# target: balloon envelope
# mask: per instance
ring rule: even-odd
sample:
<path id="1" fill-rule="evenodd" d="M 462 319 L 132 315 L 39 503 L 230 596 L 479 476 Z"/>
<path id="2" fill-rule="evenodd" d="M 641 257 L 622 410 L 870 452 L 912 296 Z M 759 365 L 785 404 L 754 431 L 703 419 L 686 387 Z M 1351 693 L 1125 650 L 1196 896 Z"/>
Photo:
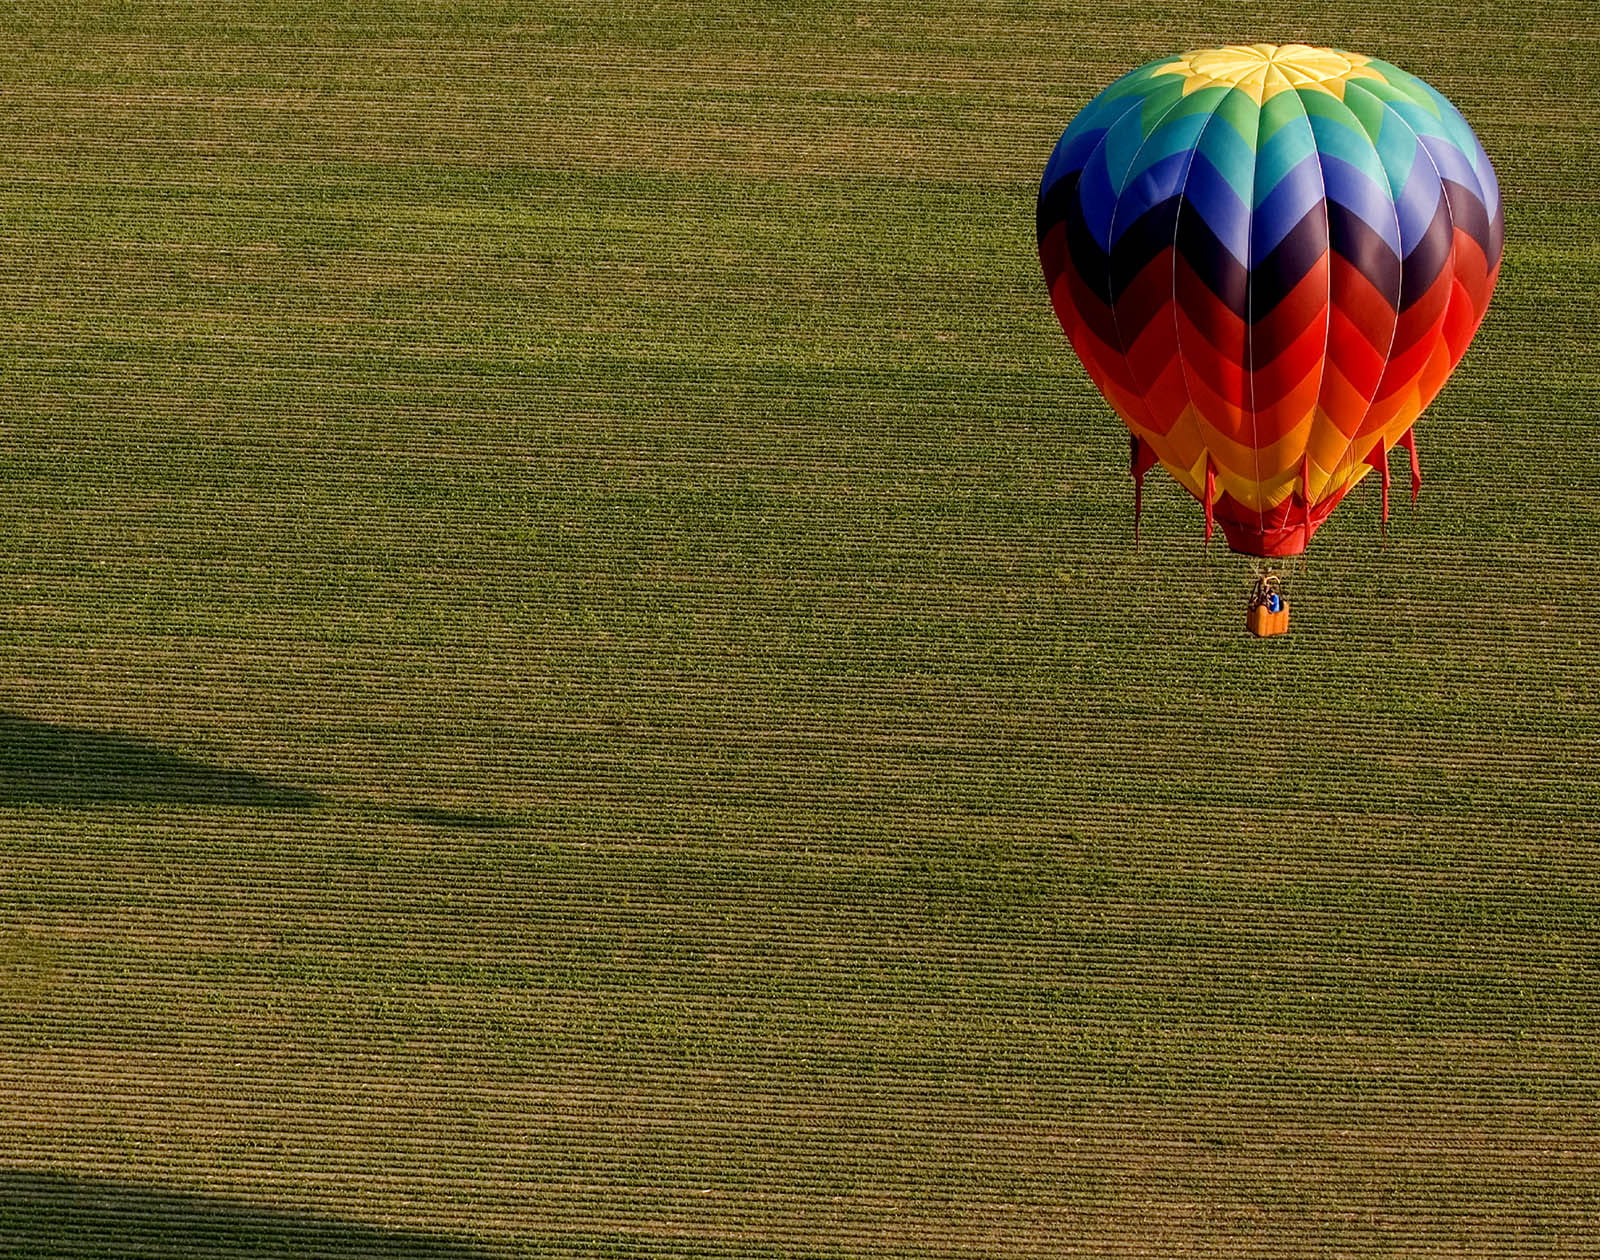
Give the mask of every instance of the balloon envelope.
<path id="1" fill-rule="evenodd" d="M 1191 52 L 1141 66 L 1100 93 L 1066 129 L 1045 170 L 1037 206 L 1040 259 L 1056 313 L 1088 373 L 1133 434 L 1135 476 L 1157 463 L 1205 505 L 1208 530 L 1215 515 L 1235 551 L 1267 556 L 1298 554 L 1351 486 L 1377 466 L 1387 479 L 1387 451 L 1411 443 L 1411 427 L 1460 359 L 1484 315 L 1500 266 L 1504 222 L 1495 172 L 1471 129 L 1445 97 L 1410 74 L 1375 58 L 1303 45 L 1255 44 Z"/>

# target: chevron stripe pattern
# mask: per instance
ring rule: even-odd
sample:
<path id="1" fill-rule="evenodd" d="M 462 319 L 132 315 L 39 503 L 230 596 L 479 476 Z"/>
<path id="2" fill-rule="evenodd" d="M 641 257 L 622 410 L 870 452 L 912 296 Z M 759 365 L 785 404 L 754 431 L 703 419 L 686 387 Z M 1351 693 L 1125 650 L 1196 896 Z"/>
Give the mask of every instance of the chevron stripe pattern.
<path id="1" fill-rule="evenodd" d="M 1355 54 L 1303 45 L 1254 44 L 1185 53 L 1135 69 L 1097 96 L 1066 129 L 1047 166 L 1038 199 L 1038 250 L 1055 311 L 1086 370 L 1133 435 L 1135 476 L 1157 463 L 1205 505 L 1208 535 L 1216 518 L 1234 550 L 1256 555 L 1297 555 L 1349 489 L 1375 467 L 1387 477 L 1387 454 L 1396 443 L 1413 447 L 1411 429 L 1466 350 L 1485 312 L 1500 266 L 1504 223 L 1497 180 L 1484 150 L 1459 112 L 1435 89 L 1391 64 Z"/>

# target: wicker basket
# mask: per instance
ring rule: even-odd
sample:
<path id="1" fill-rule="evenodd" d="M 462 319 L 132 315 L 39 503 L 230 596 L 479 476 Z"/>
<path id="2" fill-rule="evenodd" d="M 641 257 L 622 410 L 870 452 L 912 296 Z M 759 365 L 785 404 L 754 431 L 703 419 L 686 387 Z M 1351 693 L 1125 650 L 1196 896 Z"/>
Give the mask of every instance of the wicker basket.
<path id="1" fill-rule="evenodd" d="M 1276 612 L 1269 611 L 1265 604 L 1254 604 L 1248 609 L 1247 624 L 1249 631 L 1259 637 L 1285 634 L 1288 630 L 1289 612 L 1289 604 L 1285 601 Z"/>

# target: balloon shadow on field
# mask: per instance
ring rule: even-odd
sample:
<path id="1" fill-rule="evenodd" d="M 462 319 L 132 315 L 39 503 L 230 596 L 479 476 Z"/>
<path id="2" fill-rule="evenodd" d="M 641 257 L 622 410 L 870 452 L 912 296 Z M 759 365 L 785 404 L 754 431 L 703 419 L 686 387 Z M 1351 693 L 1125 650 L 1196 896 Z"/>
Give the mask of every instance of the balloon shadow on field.
<path id="1" fill-rule="evenodd" d="M 300 787 L 284 784 L 254 773 L 211 765 L 130 735 L 65 726 L 0 712 L 0 806 L 53 806 L 160 805 L 234 807 L 258 810 L 304 811 L 341 805 L 338 801 Z M 513 827 L 514 821 L 457 809 L 423 805 L 343 804 L 373 818 L 396 818 L 448 830 L 488 832 Z"/>
<path id="2" fill-rule="evenodd" d="M 0 1256 L 31 1260 L 191 1260 L 313 1260 L 497 1260 L 508 1252 L 465 1240 L 337 1220 L 311 1213 L 255 1207 L 232 1201 L 46 1172 L 0 1169 Z"/>
<path id="3" fill-rule="evenodd" d="M 259 775 L 216 767 L 128 735 L 74 728 L 0 712 L 0 805 L 53 805 L 178 804 L 304 810 L 322 803 L 314 792 L 277 783 Z"/>

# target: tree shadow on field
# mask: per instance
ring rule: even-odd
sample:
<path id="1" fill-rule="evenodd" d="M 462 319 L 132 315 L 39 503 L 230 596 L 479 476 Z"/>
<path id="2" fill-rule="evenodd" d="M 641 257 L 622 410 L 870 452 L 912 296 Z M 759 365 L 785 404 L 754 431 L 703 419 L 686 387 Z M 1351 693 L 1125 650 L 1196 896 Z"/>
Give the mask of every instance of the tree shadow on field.
<path id="1" fill-rule="evenodd" d="M 260 1208 L 225 1200 L 45 1172 L 0 1170 L 0 1254 L 11 1260 L 206 1260 L 368 1260 L 495 1260 L 509 1253 L 442 1236 L 341 1221 L 313 1214 Z"/>
<path id="2" fill-rule="evenodd" d="M 155 803 L 249 807 L 272 809 L 308 809 L 321 803 L 316 793 L 277 783 L 254 774 L 215 767 L 130 736 L 50 724 L 0 712 L 0 804 L 86 805 Z"/>

